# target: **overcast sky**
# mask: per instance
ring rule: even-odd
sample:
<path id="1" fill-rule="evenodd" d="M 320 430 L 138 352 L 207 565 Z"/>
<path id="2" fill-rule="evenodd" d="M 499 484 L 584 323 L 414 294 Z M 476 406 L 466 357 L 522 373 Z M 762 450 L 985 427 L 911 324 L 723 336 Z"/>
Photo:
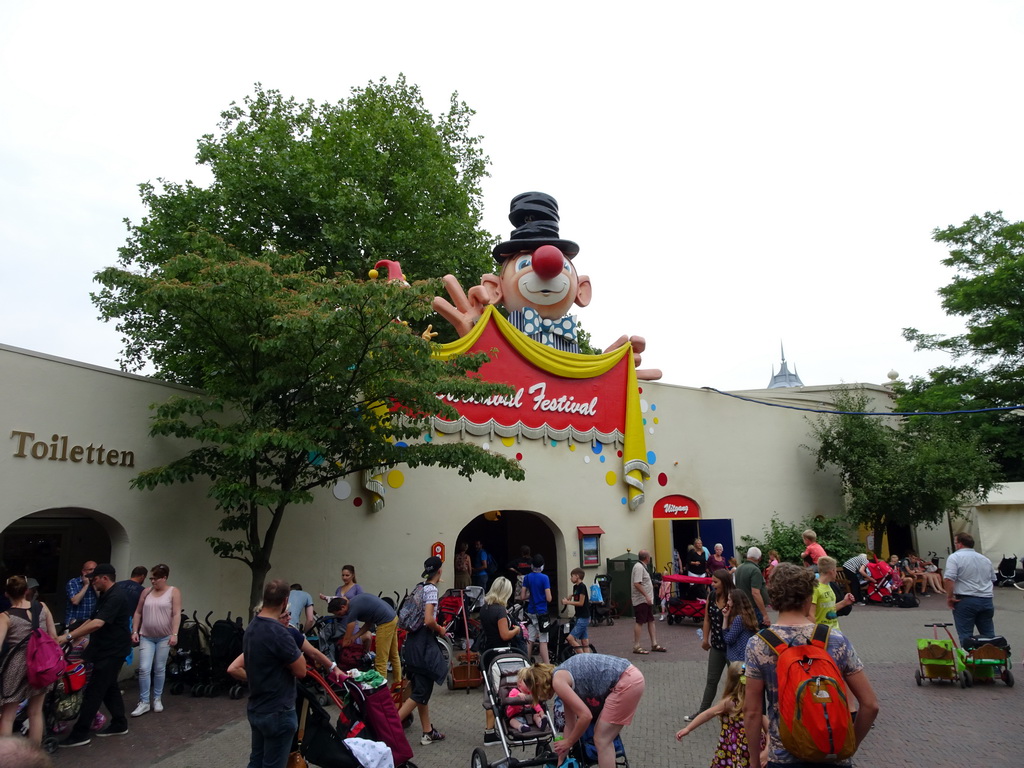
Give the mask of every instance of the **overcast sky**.
<path id="1" fill-rule="evenodd" d="M 113 263 L 126 235 L 122 218 L 140 219 L 137 183 L 161 178 L 207 182 L 208 174 L 194 163 L 197 138 L 215 130 L 220 111 L 251 92 L 256 81 L 294 97 L 337 102 L 355 86 L 401 73 L 422 88 L 431 111 L 443 111 L 453 90 L 478 112 L 473 125 L 492 161 L 485 191 L 485 227 L 505 238 L 509 199 L 524 190 L 548 191 L 561 203 L 562 235 L 581 244 L 575 265 L 594 282 L 594 301 L 578 315 L 601 347 L 623 333 L 647 336 L 644 367 L 661 367 L 668 383 L 729 389 L 764 387 L 779 359 L 779 342 L 807 385 L 885 381 L 888 370 L 921 375 L 945 358 L 916 352 L 900 336 L 907 325 L 931 332 L 955 332 L 960 325 L 943 314 L 935 291 L 952 277 L 930 232 L 989 210 L 1004 210 L 1010 220 L 1024 219 L 1021 75 L 1024 5 L 1018 2 L 596 3 L 262 3 L 30 3 L 0 3 L 0 281 L 0 342 L 115 368 L 121 344 L 113 326 L 100 323 L 89 300 L 94 272 Z"/>

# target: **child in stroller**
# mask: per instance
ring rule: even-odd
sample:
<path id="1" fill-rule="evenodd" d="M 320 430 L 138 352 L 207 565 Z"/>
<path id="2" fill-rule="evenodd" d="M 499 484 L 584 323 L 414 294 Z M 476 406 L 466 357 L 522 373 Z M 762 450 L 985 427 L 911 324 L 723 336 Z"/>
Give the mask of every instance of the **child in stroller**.
<path id="1" fill-rule="evenodd" d="M 532 729 L 543 730 L 546 726 L 544 711 L 540 706 L 531 703 L 531 698 L 517 688 L 512 688 L 508 695 L 508 700 L 518 702 L 507 704 L 505 711 L 506 716 L 509 720 L 510 727 L 524 733 Z"/>

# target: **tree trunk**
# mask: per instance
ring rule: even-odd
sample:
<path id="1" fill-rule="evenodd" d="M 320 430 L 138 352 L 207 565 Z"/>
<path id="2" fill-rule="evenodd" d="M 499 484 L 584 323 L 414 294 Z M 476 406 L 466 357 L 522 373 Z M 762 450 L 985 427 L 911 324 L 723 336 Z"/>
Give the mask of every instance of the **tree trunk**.
<path id="1" fill-rule="evenodd" d="M 270 569 L 270 564 L 268 560 L 264 559 L 258 562 L 254 562 L 249 564 L 251 571 L 251 581 L 249 603 L 249 615 L 247 618 L 252 618 L 255 607 L 261 603 L 263 598 L 263 592 L 267 576 Z"/>

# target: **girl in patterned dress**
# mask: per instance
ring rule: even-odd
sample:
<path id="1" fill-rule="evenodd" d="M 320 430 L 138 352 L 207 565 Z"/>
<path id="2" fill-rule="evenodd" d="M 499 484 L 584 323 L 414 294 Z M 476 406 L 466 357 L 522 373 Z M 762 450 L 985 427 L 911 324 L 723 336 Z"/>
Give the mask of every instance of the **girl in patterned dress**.
<path id="1" fill-rule="evenodd" d="M 750 765 L 746 733 L 744 727 L 744 703 L 746 688 L 746 678 L 744 674 L 744 664 L 738 661 L 729 663 L 723 697 L 716 705 L 700 713 L 689 725 L 677 732 L 676 739 L 680 740 L 701 725 L 718 716 L 722 722 L 718 745 L 709 768 L 745 768 Z M 767 759 L 767 745 L 762 735 L 760 746 L 762 750 L 762 765 Z M 767 733 L 769 725 L 768 717 L 762 716 L 762 734 Z"/>

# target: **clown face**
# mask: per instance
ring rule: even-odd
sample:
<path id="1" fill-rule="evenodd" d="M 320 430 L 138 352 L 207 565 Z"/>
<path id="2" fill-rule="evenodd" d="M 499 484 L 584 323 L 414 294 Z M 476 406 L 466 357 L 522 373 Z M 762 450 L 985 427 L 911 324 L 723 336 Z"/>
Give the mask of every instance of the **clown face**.
<path id="1" fill-rule="evenodd" d="M 542 317 L 556 319 L 564 316 L 572 305 L 577 302 L 580 285 L 580 279 L 570 260 L 552 246 L 543 246 L 535 251 L 522 251 L 506 259 L 500 273 L 503 305 L 510 311 L 521 310 L 526 307 L 533 307 Z"/>

